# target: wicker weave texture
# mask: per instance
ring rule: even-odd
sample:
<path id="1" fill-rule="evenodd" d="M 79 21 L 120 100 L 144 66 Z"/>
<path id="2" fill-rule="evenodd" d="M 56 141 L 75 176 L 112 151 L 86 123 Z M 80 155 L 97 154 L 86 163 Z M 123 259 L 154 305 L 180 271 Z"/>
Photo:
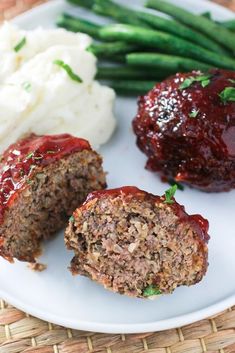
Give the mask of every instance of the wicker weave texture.
<path id="1" fill-rule="evenodd" d="M 122 335 L 101 334 L 67 329 L 62 327 L 45 322 L 30 316 L 7 304 L 1 300 L 0 319 L 0 353 L 98 353 L 201 353 L 205 352 L 212 353 L 235 353 L 235 307 L 228 310 L 212 318 L 208 319 L 177 329 L 154 333 Z"/>
<path id="2" fill-rule="evenodd" d="M 101 334 L 67 329 L 35 318 L 28 315 L 0 300 L 0 353 L 108 353 L 201 353 L 205 352 L 212 353 L 235 353 L 235 307 L 232 308 L 214 317 L 183 327 L 162 332 L 130 335 L 119 335 Z M 0 20 L 9 19 L 48 0 L 0 0 Z M 216 0 L 216 2 L 235 10 L 235 0 Z"/>

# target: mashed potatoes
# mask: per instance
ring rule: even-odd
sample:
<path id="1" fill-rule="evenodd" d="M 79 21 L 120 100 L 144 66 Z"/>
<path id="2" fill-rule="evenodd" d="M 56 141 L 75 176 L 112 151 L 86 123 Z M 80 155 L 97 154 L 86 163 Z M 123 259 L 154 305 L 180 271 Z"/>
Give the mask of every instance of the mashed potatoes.
<path id="1" fill-rule="evenodd" d="M 88 35 L 80 33 L 75 34 L 63 29 L 46 29 L 38 28 L 31 31 L 27 31 L 20 29 L 13 25 L 7 22 L 5 22 L 0 29 L 0 83 L 11 74 L 20 68 L 24 63 L 40 53 L 44 52 L 49 48 L 59 45 L 74 46 L 78 49 L 84 50 L 91 44 L 92 40 Z M 24 38 L 26 39 L 25 45 L 18 51 L 14 50 L 15 46 Z"/>
<path id="2" fill-rule="evenodd" d="M 0 150 L 5 149 L 8 145 L 27 133 L 32 132 L 39 134 L 68 133 L 88 139 L 94 147 L 104 143 L 110 138 L 115 126 L 115 121 L 112 110 L 115 97 L 113 90 L 94 81 L 96 70 L 96 58 L 90 53 L 85 50 L 91 43 L 90 37 L 84 34 L 74 34 L 61 29 L 44 30 L 40 29 L 27 32 L 20 30 L 9 24 L 4 24 L 0 30 L 0 108 L 1 112 L 0 121 Z M 55 64 L 58 60 L 67 65 L 72 73 L 80 77 L 82 82 L 75 81 L 64 68 Z M 24 37 L 26 42 L 18 52 L 14 50 L 15 46 L 21 42 Z"/>

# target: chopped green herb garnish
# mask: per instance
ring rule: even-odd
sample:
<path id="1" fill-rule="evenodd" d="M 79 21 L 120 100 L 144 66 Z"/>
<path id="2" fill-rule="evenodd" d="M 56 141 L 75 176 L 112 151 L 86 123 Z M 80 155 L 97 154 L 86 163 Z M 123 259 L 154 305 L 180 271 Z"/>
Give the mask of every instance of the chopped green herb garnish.
<path id="1" fill-rule="evenodd" d="M 199 112 L 199 110 L 193 110 L 189 115 L 190 118 L 196 118 Z"/>
<path id="2" fill-rule="evenodd" d="M 32 180 L 28 179 L 26 181 L 27 184 L 32 184 Z"/>
<path id="3" fill-rule="evenodd" d="M 195 82 L 201 82 L 201 84 L 203 88 L 210 84 L 210 79 L 211 75 L 200 75 L 198 76 L 194 76 L 196 77 L 191 76 L 185 79 L 181 85 L 179 87 L 180 91 L 181 90 L 185 89 L 189 87 Z"/>
<path id="4" fill-rule="evenodd" d="M 194 77 L 194 78 L 196 82 L 203 82 L 209 80 L 211 77 L 211 75 L 201 75 Z"/>
<path id="5" fill-rule="evenodd" d="M 30 152 L 26 157 L 26 159 L 29 159 L 33 157 L 34 156 L 34 152 Z"/>
<path id="6" fill-rule="evenodd" d="M 230 82 L 234 84 L 235 84 L 235 80 L 233 79 L 229 79 Z"/>
<path id="7" fill-rule="evenodd" d="M 81 78 L 76 74 L 75 74 L 70 66 L 63 61 L 61 60 L 55 60 L 53 63 L 57 65 L 66 71 L 69 77 L 73 80 L 77 82 L 81 83 L 83 82 Z"/>
<path id="8" fill-rule="evenodd" d="M 175 194 L 178 188 L 178 187 L 175 183 L 172 187 L 165 191 L 165 199 L 164 203 L 171 204 L 175 203 L 174 202 L 174 200 L 172 200 L 172 198 Z"/>
<path id="9" fill-rule="evenodd" d="M 201 81 L 201 84 L 203 88 L 204 88 L 210 84 L 210 80 L 208 79 L 204 79 L 206 80 Z"/>
<path id="10" fill-rule="evenodd" d="M 163 293 L 158 289 L 158 288 L 151 285 L 149 285 L 149 286 L 145 288 L 143 292 L 143 296 L 148 297 L 156 295 L 159 295 Z"/>
<path id="11" fill-rule="evenodd" d="M 188 79 L 187 77 L 179 87 L 180 91 L 181 90 L 185 89 L 191 86 L 194 81 L 194 78 L 193 77 L 189 77 Z"/>
<path id="12" fill-rule="evenodd" d="M 73 215 L 69 218 L 69 222 L 74 222 L 75 220 Z"/>
<path id="13" fill-rule="evenodd" d="M 226 87 L 219 95 L 220 98 L 224 103 L 229 102 L 235 102 L 235 87 Z"/>
<path id="14" fill-rule="evenodd" d="M 26 43 L 26 37 L 23 37 L 17 44 L 14 48 L 14 51 L 17 52 L 21 50 Z"/>
<path id="15" fill-rule="evenodd" d="M 181 184 L 172 179 L 168 180 L 168 183 L 173 186 L 173 185 L 177 185 L 177 188 L 182 191 L 184 190 L 184 186 Z"/>
<path id="16" fill-rule="evenodd" d="M 24 91 L 25 89 L 28 93 L 31 89 L 31 83 L 27 81 L 26 81 L 22 83 L 22 87 L 24 88 Z"/>

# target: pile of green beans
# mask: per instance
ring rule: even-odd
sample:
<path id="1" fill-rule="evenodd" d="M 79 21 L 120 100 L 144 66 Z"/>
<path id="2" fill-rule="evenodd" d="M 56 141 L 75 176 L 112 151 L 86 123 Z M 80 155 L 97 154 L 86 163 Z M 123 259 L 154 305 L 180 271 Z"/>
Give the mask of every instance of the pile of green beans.
<path id="1" fill-rule="evenodd" d="M 98 71 L 96 78 L 108 81 L 115 90 L 122 94 L 142 94 L 153 87 L 155 83 L 177 72 L 185 72 L 195 70 L 206 72 L 212 68 L 221 68 L 235 71 L 235 32 L 235 20 L 228 21 L 219 23 L 213 20 L 209 12 L 199 15 L 193 14 L 180 7 L 174 5 L 167 0 L 147 0 L 146 7 L 162 12 L 170 17 L 160 17 L 157 13 L 138 10 L 124 6 L 110 0 L 68 0 L 71 4 L 83 7 L 97 14 L 111 18 L 115 23 L 107 25 L 102 25 L 64 13 L 57 18 L 57 25 L 71 31 L 86 33 L 97 40 L 87 49 L 99 59 Z"/>
<path id="2" fill-rule="evenodd" d="M 147 0 L 146 6 L 154 9 L 174 17 L 176 19 L 180 22 L 206 35 L 210 38 L 219 43 L 224 47 L 234 52 L 235 48 L 235 36 L 226 28 L 203 16 L 193 14 L 186 10 L 164 0 Z"/>
<path id="3" fill-rule="evenodd" d="M 94 6 L 92 8 L 95 12 L 101 15 L 111 17 L 117 20 L 121 23 L 129 24 L 141 27 L 142 28 L 150 28 L 173 34 L 178 37 L 183 38 L 199 45 L 212 51 L 219 53 L 224 54 L 224 50 L 219 45 L 202 34 L 191 29 L 181 24 L 176 21 L 168 19 L 145 12 L 139 11 L 131 10 L 116 3 L 112 3 L 111 1 L 103 0 L 95 0 Z"/>
<path id="4" fill-rule="evenodd" d="M 89 21 L 79 18 L 66 14 L 63 14 L 57 18 L 57 25 L 71 31 L 76 32 L 82 32 L 87 34 L 91 36 L 96 39 L 100 39 L 99 32 L 99 30 L 103 27 L 99 25 Z"/>

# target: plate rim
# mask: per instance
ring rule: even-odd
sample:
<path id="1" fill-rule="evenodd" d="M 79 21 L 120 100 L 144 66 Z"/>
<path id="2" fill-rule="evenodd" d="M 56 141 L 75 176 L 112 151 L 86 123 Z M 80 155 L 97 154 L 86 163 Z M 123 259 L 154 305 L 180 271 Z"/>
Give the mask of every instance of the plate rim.
<path id="1" fill-rule="evenodd" d="M 221 312 L 227 309 L 235 304 L 235 294 L 229 296 L 224 299 L 202 309 L 190 312 L 186 314 L 148 323 L 138 323 L 134 324 L 118 323 L 115 324 L 111 323 L 102 323 L 93 321 L 81 321 L 67 318 L 67 317 L 62 318 L 52 313 L 42 312 L 33 306 L 18 299 L 0 288 L 0 297 L 5 301 L 19 309 L 40 319 L 72 329 L 81 330 L 104 333 L 115 334 L 126 333 L 124 334 L 137 333 L 154 332 L 172 329 L 187 325 L 208 318 Z M 17 16 L 13 19 L 11 21 L 16 24 L 27 21 L 27 17 L 36 14 L 55 8 L 64 4 L 65 0 L 54 0 L 40 5 Z M 234 12 L 218 4 L 212 3 L 207 0 L 199 0 L 199 2 L 214 8 L 226 11 L 229 16 L 234 17 Z"/>
<path id="2" fill-rule="evenodd" d="M 72 329 L 103 333 L 116 334 L 126 334 L 141 333 L 162 331 L 181 327 L 204 319 L 208 319 L 213 316 L 227 309 L 235 304 L 235 294 L 230 296 L 225 299 L 205 308 L 182 315 L 149 323 L 143 323 L 131 324 L 119 323 L 115 324 L 111 323 L 103 323 L 86 321 L 82 320 L 82 321 L 65 318 L 64 319 L 54 314 L 43 314 L 35 308 L 33 306 L 22 303 L 0 289 L 0 294 L 1 298 L 17 308 L 33 316 L 48 322 L 66 327 Z"/>

